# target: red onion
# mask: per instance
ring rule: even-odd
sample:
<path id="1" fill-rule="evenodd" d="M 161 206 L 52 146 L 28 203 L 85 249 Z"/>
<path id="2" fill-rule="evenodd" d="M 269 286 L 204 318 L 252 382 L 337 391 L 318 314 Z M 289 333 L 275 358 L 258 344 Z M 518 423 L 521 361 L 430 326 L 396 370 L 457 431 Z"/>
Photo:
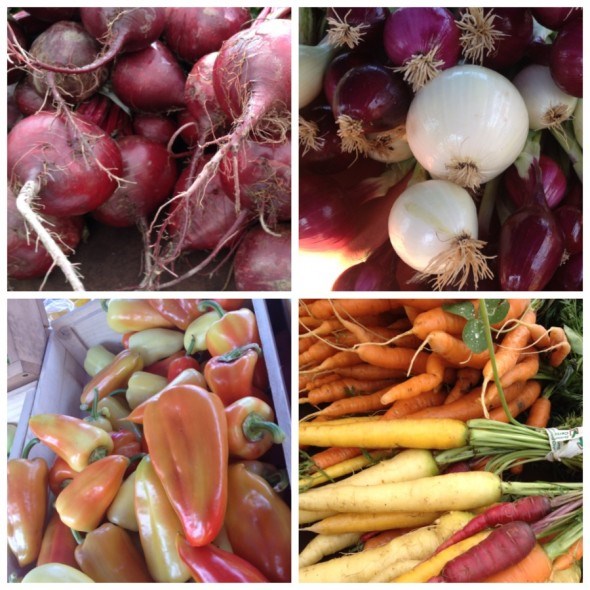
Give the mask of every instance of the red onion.
<path id="1" fill-rule="evenodd" d="M 556 271 L 547 287 L 548 290 L 563 291 L 583 291 L 583 256 L 581 252 L 567 259 Z"/>
<path id="2" fill-rule="evenodd" d="M 402 125 L 405 121 L 412 97 L 412 93 L 400 75 L 392 72 L 384 66 L 366 65 L 351 69 L 340 81 L 335 91 L 333 110 L 340 129 L 343 151 L 364 153 L 370 148 L 364 134 L 389 130 Z"/>
<path id="3" fill-rule="evenodd" d="M 18 65 L 18 59 L 15 53 L 10 51 L 10 48 L 8 52 L 7 73 L 7 84 L 10 85 L 15 83 L 22 79 L 25 74 L 25 70 L 14 66 Z M 8 40 L 14 43 L 18 43 L 22 48 L 27 49 L 28 45 L 25 35 L 18 23 L 10 19 L 7 24 L 7 28 Z"/>
<path id="4" fill-rule="evenodd" d="M 278 235 L 270 234 L 260 227 L 256 227 L 248 231 L 237 249 L 234 259 L 234 276 L 237 290 L 246 291 L 287 291 L 291 289 L 291 230 L 290 225 L 282 224 L 276 227 Z"/>
<path id="5" fill-rule="evenodd" d="M 376 62 L 374 57 L 366 52 L 357 50 L 345 52 L 336 56 L 329 64 L 324 75 L 323 86 L 324 94 L 328 104 L 333 106 L 334 97 L 338 84 L 344 75 L 348 73 L 352 68 L 364 65 L 375 64 Z"/>
<path id="6" fill-rule="evenodd" d="M 16 85 L 8 85 L 7 102 L 7 130 L 10 131 L 23 116 L 17 105 L 14 94 Z"/>
<path id="7" fill-rule="evenodd" d="M 33 85 L 30 76 L 28 76 L 20 81 L 15 88 L 15 101 L 21 113 L 26 116 L 32 115 L 41 110 L 48 111 L 52 111 L 56 110 L 50 97 L 43 97 L 38 94 Z"/>
<path id="8" fill-rule="evenodd" d="M 79 8 L 70 8 L 66 7 L 54 8 L 35 8 L 31 7 L 26 9 L 31 15 L 40 20 L 47 22 L 56 22 L 66 20 L 79 20 Z"/>
<path id="9" fill-rule="evenodd" d="M 564 235 L 564 242 L 567 253 L 571 255 L 581 253 L 583 246 L 583 216 L 581 210 L 571 205 L 564 205 L 556 209 L 553 213 Z"/>
<path id="10" fill-rule="evenodd" d="M 583 94 L 583 23 L 582 18 L 575 18 L 566 23 L 560 30 L 553 44 L 550 57 L 550 70 L 554 81 L 563 91 L 572 96 L 581 98 Z"/>
<path id="11" fill-rule="evenodd" d="M 77 114 L 98 126 L 111 137 L 115 139 L 133 134 L 131 119 L 127 113 L 107 96 L 100 94 L 95 94 L 94 96 L 80 104 L 76 110 Z"/>
<path id="12" fill-rule="evenodd" d="M 560 205 L 571 205 L 582 210 L 583 208 L 583 189 L 582 184 L 576 175 L 572 175 L 573 177 L 571 186 L 566 194 L 566 195 Z"/>
<path id="13" fill-rule="evenodd" d="M 388 291 L 399 290 L 399 286 L 396 277 L 395 272 L 396 266 L 399 260 L 388 239 L 380 247 L 373 251 L 362 265 L 357 274 L 353 290 L 358 291 Z"/>
<path id="14" fill-rule="evenodd" d="M 460 53 L 459 30 L 451 12 L 445 8 L 411 7 L 413 8 L 399 8 L 388 15 L 384 32 L 384 46 L 387 54 L 395 66 L 404 73 L 404 78 L 416 91 L 441 71 L 455 65 L 458 61 Z"/>
<path id="15" fill-rule="evenodd" d="M 551 158 L 541 154 L 539 161 L 544 192 L 547 203 L 550 209 L 554 209 L 562 200 L 565 195 L 567 185 L 567 181 L 565 176 L 558 164 Z M 528 200 L 532 197 L 536 188 L 535 174 L 534 167 L 529 167 L 525 177 L 521 176 L 516 165 L 512 164 L 507 170 L 504 175 L 504 183 L 508 194 L 514 204 L 518 207 L 525 205 Z"/>
<path id="16" fill-rule="evenodd" d="M 358 45 L 365 46 L 381 42 L 384 24 L 389 12 L 387 8 L 369 7 L 365 8 L 328 8 L 327 12 L 328 32 L 328 39 L 333 46 L 347 46 L 352 49 Z"/>
<path id="17" fill-rule="evenodd" d="M 582 9 L 579 7 L 557 7 L 553 8 L 547 7 L 541 8 L 531 8 L 533 15 L 538 22 L 545 27 L 552 30 L 558 30 L 567 22 L 579 16 L 581 17 Z"/>
<path id="18" fill-rule="evenodd" d="M 167 145 L 176 131 L 178 126 L 172 118 L 163 115 L 151 114 L 137 114 L 133 120 L 133 129 L 134 133 L 161 144 Z"/>
<path id="19" fill-rule="evenodd" d="M 471 62 L 498 70 L 506 68 L 518 62 L 523 56 L 533 37 L 533 21 L 530 11 L 525 8 L 468 8 L 463 10 L 458 25 L 462 32 L 461 41 L 463 48 L 463 55 Z"/>
<path id="20" fill-rule="evenodd" d="M 356 281 L 364 265 L 362 262 L 348 268 L 339 275 L 332 287 L 332 291 L 355 291 Z"/>
<path id="21" fill-rule="evenodd" d="M 549 209 L 543 192 L 540 167 L 536 168 L 536 189 L 531 200 L 524 206 L 506 220 L 501 229 L 499 257 L 499 272 L 502 289 L 513 291 L 538 291 L 545 287 L 561 263 L 564 247 L 563 235 L 556 220 Z"/>
<path id="22" fill-rule="evenodd" d="M 327 104 L 313 104 L 300 111 L 300 124 L 299 133 L 300 147 L 299 151 L 301 167 L 318 174 L 330 174 L 344 169 L 353 164 L 356 159 L 354 154 L 341 151 L 341 141 L 338 135 L 338 127 L 334 119 L 331 107 Z"/>

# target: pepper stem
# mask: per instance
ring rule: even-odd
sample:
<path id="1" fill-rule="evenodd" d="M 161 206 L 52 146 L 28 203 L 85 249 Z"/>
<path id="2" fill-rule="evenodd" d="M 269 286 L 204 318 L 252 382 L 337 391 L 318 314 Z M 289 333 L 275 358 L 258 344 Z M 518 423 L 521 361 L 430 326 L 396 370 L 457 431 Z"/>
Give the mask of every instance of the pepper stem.
<path id="1" fill-rule="evenodd" d="M 84 542 L 84 538 L 80 532 L 74 529 L 70 529 L 71 532 L 77 544 L 80 545 Z"/>
<path id="2" fill-rule="evenodd" d="M 264 419 L 263 416 L 255 412 L 251 412 L 246 417 L 242 425 L 242 430 L 246 439 L 251 442 L 255 442 L 260 440 L 264 437 L 266 433 L 270 433 L 273 443 L 278 444 L 282 443 L 285 438 L 285 432 L 275 423 Z"/>
<path id="3" fill-rule="evenodd" d="M 31 450 L 36 444 L 40 442 L 39 438 L 35 437 L 30 440 L 23 449 L 21 456 L 22 459 L 28 459 L 29 454 Z"/>
<path id="4" fill-rule="evenodd" d="M 216 301 L 210 300 L 202 300 L 198 305 L 198 311 L 205 312 L 209 310 L 214 311 L 218 314 L 220 318 L 226 314 L 225 310 Z"/>
<path id="5" fill-rule="evenodd" d="M 95 448 L 90 455 L 88 460 L 88 464 L 90 464 L 99 460 L 106 457 L 107 456 L 109 452 L 107 448 L 103 446 L 102 446 Z"/>
<path id="6" fill-rule="evenodd" d="M 247 352 L 250 350 L 254 350 L 259 356 L 263 353 L 259 345 L 255 343 L 250 343 L 243 346 L 238 347 L 216 358 L 217 362 L 230 363 L 240 358 Z"/>

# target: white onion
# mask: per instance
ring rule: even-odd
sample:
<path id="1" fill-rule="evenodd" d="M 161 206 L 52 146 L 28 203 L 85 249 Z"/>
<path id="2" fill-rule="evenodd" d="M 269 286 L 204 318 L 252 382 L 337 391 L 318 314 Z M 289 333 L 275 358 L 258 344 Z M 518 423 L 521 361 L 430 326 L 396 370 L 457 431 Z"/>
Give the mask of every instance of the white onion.
<path id="1" fill-rule="evenodd" d="M 513 82 L 523 98 L 528 112 L 530 129 L 535 130 L 556 127 L 569 118 L 573 113 L 578 99 L 563 92 L 555 83 L 551 75 L 549 67 L 533 64 L 524 68 L 514 77 Z"/>
<path id="2" fill-rule="evenodd" d="M 474 65 L 462 65 L 447 69 L 425 85 L 416 95 L 410 107 L 406 123 L 408 143 L 416 159 L 435 178 L 450 180 L 464 187 L 474 188 L 498 176 L 513 163 L 525 145 L 528 129 L 528 119 L 526 107 L 522 98 L 512 83 L 505 77 L 490 69 Z"/>
<path id="3" fill-rule="evenodd" d="M 480 252 L 485 243 L 477 239 L 478 223 L 476 207 L 472 198 L 466 190 L 449 181 L 439 180 L 429 180 L 412 185 L 406 189 L 395 202 L 390 212 L 388 226 L 390 240 L 395 251 L 404 262 L 424 275 L 434 275 L 434 288 L 441 289 L 448 285 L 456 284 L 460 290 L 464 285 L 472 272 L 476 286 L 479 280 L 486 277 L 491 278 L 491 272 L 487 266 L 486 259 Z"/>
<path id="4" fill-rule="evenodd" d="M 325 40 L 315 46 L 299 45 L 299 108 L 301 109 L 309 104 L 321 93 L 323 84 L 323 78 L 326 70 L 330 62 L 337 52 L 338 49 L 329 44 Z"/>
<path id="5" fill-rule="evenodd" d="M 574 112 L 573 119 L 573 126 L 574 134 L 579 145 L 583 148 L 583 98 L 578 99 L 576 108 Z"/>

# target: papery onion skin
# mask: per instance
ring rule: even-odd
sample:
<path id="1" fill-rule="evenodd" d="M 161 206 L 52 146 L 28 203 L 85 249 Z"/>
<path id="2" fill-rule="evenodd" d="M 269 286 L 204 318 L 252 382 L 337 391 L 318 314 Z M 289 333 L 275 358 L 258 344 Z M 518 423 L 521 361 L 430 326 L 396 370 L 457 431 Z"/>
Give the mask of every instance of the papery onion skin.
<path id="1" fill-rule="evenodd" d="M 462 65 L 445 70 L 418 91 L 409 109 L 406 124 L 408 142 L 414 155 L 421 165 L 435 178 L 452 180 L 470 188 L 474 188 L 496 177 L 515 161 L 525 145 L 528 131 L 528 117 L 526 107 L 522 98 L 510 81 L 493 70 L 473 65 Z M 463 179 L 462 171 L 469 167 L 474 172 Z"/>
<path id="2" fill-rule="evenodd" d="M 568 94 L 579 98 L 583 97 L 583 23 L 581 17 L 567 22 L 560 30 L 553 43 L 550 58 L 550 68 L 552 77 L 559 88 Z"/>
<path id="3" fill-rule="evenodd" d="M 467 191 L 448 181 L 436 180 L 429 180 L 411 186 L 398 198 L 391 209 L 388 223 L 390 240 L 398 256 L 411 267 L 419 271 L 424 271 L 433 258 L 445 250 L 455 237 L 466 234 L 473 238 L 477 238 L 478 224 L 475 204 Z"/>

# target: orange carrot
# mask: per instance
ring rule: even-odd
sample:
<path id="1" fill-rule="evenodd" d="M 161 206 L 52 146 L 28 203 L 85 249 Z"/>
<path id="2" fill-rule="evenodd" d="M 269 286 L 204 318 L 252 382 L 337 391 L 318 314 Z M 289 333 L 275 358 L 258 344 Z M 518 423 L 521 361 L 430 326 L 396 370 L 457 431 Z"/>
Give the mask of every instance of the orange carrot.
<path id="1" fill-rule="evenodd" d="M 515 417 L 530 407 L 538 399 L 541 392 L 541 386 L 539 382 L 532 380 L 526 382 L 525 386 L 518 396 L 508 403 L 508 408 L 512 417 Z M 502 406 L 491 411 L 489 417 L 490 419 L 506 423 L 510 421 Z"/>
<path id="2" fill-rule="evenodd" d="M 298 350 L 299 354 L 301 354 L 305 352 L 316 342 L 316 338 L 298 338 Z"/>
<path id="3" fill-rule="evenodd" d="M 384 409 L 381 400 L 381 396 L 388 388 L 364 395 L 358 395 L 341 399 L 334 401 L 328 406 L 319 411 L 320 415 L 334 418 L 347 415 L 360 414 L 366 414 Z"/>
<path id="4" fill-rule="evenodd" d="M 457 378 L 453 387 L 444 400 L 444 404 L 449 404 L 459 399 L 473 388 L 479 381 L 481 377 L 481 371 L 470 368 L 462 368 L 457 371 Z"/>
<path id="5" fill-rule="evenodd" d="M 335 373 L 339 375 L 343 378 L 353 378 L 370 380 L 377 379 L 384 379 L 388 378 L 395 379 L 402 379 L 406 377 L 406 372 L 400 369 L 390 369 L 368 364 L 361 364 L 350 367 L 346 367 L 335 369 Z"/>
<path id="6" fill-rule="evenodd" d="M 426 372 L 422 374 L 414 376 L 400 384 L 395 385 L 381 397 L 381 401 L 385 405 L 395 401 L 410 398 L 425 392 L 438 388 L 442 383 L 444 375 L 445 363 L 438 354 L 434 353 L 429 356 L 426 366 Z"/>
<path id="7" fill-rule="evenodd" d="M 344 461 L 355 457 L 362 454 L 361 449 L 357 447 L 331 447 L 315 453 L 312 457 L 312 460 L 316 467 L 321 470 Z"/>
<path id="8" fill-rule="evenodd" d="M 412 374 L 420 374 L 425 372 L 428 358 L 428 353 L 422 352 L 416 354 L 416 350 L 412 349 L 397 347 L 387 347 L 369 344 L 364 344 L 359 347 L 357 351 L 358 355 L 361 360 L 370 364 L 386 368 L 407 370 L 411 365 L 412 369 Z"/>
<path id="9" fill-rule="evenodd" d="M 566 570 L 583 557 L 583 540 L 581 537 L 569 547 L 566 553 L 558 556 L 553 563 L 553 570 L 556 571 Z"/>
<path id="10" fill-rule="evenodd" d="M 527 582 L 532 583 L 536 582 L 538 583 L 545 582 L 549 579 L 551 572 L 551 562 L 542 547 L 537 543 L 532 550 L 527 556 L 517 563 L 497 573 L 487 577 L 482 581 L 488 583 L 522 583 Z"/>
<path id="11" fill-rule="evenodd" d="M 426 339 L 431 332 L 436 331 L 442 331 L 457 336 L 461 335 L 467 320 L 460 316 L 443 310 L 442 307 L 437 307 L 421 313 L 413 321 L 412 331 L 416 336 L 422 340 Z"/>
<path id="12" fill-rule="evenodd" d="M 391 386 L 392 381 L 388 379 L 386 380 L 380 380 L 368 381 L 349 378 L 331 382 L 310 390 L 307 397 L 310 404 L 317 405 L 321 403 L 332 402 L 338 400 L 343 400 L 350 396 L 358 396 L 364 393 L 372 393 L 385 387 Z"/>
<path id="13" fill-rule="evenodd" d="M 444 392 L 431 390 L 422 393 L 414 397 L 397 401 L 383 414 L 382 419 L 389 420 L 404 417 L 417 412 L 423 409 L 442 405 L 445 398 Z"/>
<path id="14" fill-rule="evenodd" d="M 355 352 L 351 351 L 340 351 L 323 361 L 322 363 L 311 369 L 308 369 L 304 372 L 321 372 L 338 368 L 360 364 L 363 362 L 359 355 Z"/>
<path id="15" fill-rule="evenodd" d="M 507 315 L 498 323 L 492 324 L 492 328 L 496 329 L 500 329 L 508 322 L 520 318 L 530 306 L 530 299 L 508 299 L 509 307 Z"/>
<path id="16" fill-rule="evenodd" d="M 404 309 L 408 318 L 412 324 L 415 320 L 417 316 L 421 313 L 421 310 L 414 307 L 405 305 Z"/>
<path id="17" fill-rule="evenodd" d="M 420 311 L 426 311 L 430 309 L 436 308 L 446 304 L 456 303 L 458 301 L 455 299 L 399 299 L 395 300 L 400 304 L 405 307 L 407 306 L 412 307 Z"/>
<path id="18" fill-rule="evenodd" d="M 536 375 L 539 369 L 539 356 L 537 354 L 524 356 L 523 360 L 517 364 L 514 368 L 508 371 L 500 380 L 503 387 L 510 385 L 512 383 L 519 381 L 526 381 Z M 494 382 L 492 385 L 486 388 L 485 395 L 486 406 L 494 399 L 499 399 L 497 389 Z"/>
<path id="19" fill-rule="evenodd" d="M 308 310 L 309 314 L 313 317 L 324 320 L 334 317 L 336 309 L 341 315 L 344 314 L 354 318 L 363 315 L 372 315 L 386 312 L 401 306 L 396 304 L 396 300 L 382 299 L 321 299 L 309 305 Z"/>
<path id="20" fill-rule="evenodd" d="M 487 350 L 481 353 L 474 354 L 463 341 L 445 332 L 439 331 L 432 331 L 425 341 L 428 344 L 432 351 L 437 353 L 452 365 L 460 368 L 465 367 L 477 368 L 481 369 L 489 359 L 489 354 Z"/>
<path id="21" fill-rule="evenodd" d="M 388 543 L 392 540 L 405 534 L 411 531 L 413 529 L 405 528 L 398 529 L 390 529 L 379 533 L 372 536 L 363 542 L 363 550 L 372 549 L 383 546 Z"/>
<path id="22" fill-rule="evenodd" d="M 483 417 L 483 409 L 481 403 L 481 388 L 477 387 L 467 394 L 458 400 L 449 404 L 424 409 L 412 414 L 407 418 L 452 418 L 465 421 L 472 419 Z M 524 387 L 524 382 L 517 382 L 510 386 L 503 389 L 507 400 L 511 400 L 519 394 Z M 490 403 L 490 406 L 497 407 L 499 401 L 495 400 L 496 404 Z"/>
<path id="23" fill-rule="evenodd" d="M 571 346 L 563 329 L 558 327 L 551 330 L 551 335 L 550 339 L 551 343 L 551 347 L 555 347 L 550 354 L 550 365 L 553 367 L 559 367 L 563 361 L 571 351 Z"/>
<path id="24" fill-rule="evenodd" d="M 342 377 L 335 373 L 330 373 L 328 374 L 316 375 L 310 374 L 312 375 L 306 374 L 300 375 L 300 390 L 307 390 L 316 388 L 328 383 L 338 380 Z"/>
<path id="25" fill-rule="evenodd" d="M 521 352 L 525 349 L 530 337 L 529 325 L 535 323 L 536 315 L 534 311 L 529 311 L 522 318 L 523 323 L 510 330 L 504 337 L 495 355 L 495 362 L 498 375 L 501 377 L 516 365 Z M 489 360 L 483 368 L 483 375 L 484 379 L 483 388 L 485 389 L 488 382 L 494 378 L 491 360 Z"/>
<path id="26" fill-rule="evenodd" d="M 541 350 L 550 347 L 550 332 L 544 326 L 534 323 L 528 326 L 531 336 L 532 340 L 532 344 L 537 348 Z"/>
<path id="27" fill-rule="evenodd" d="M 310 317 L 299 317 L 299 329 L 302 334 L 307 334 L 311 330 L 315 329 L 321 325 L 321 321 L 316 318 Z"/>
<path id="28" fill-rule="evenodd" d="M 311 346 L 308 350 L 299 355 L 299 367 L 302 368 L 313 363 L 320 363 L 338 352 L 337 349 L 328 342 L 324 341 L 318 341 Z"/>

